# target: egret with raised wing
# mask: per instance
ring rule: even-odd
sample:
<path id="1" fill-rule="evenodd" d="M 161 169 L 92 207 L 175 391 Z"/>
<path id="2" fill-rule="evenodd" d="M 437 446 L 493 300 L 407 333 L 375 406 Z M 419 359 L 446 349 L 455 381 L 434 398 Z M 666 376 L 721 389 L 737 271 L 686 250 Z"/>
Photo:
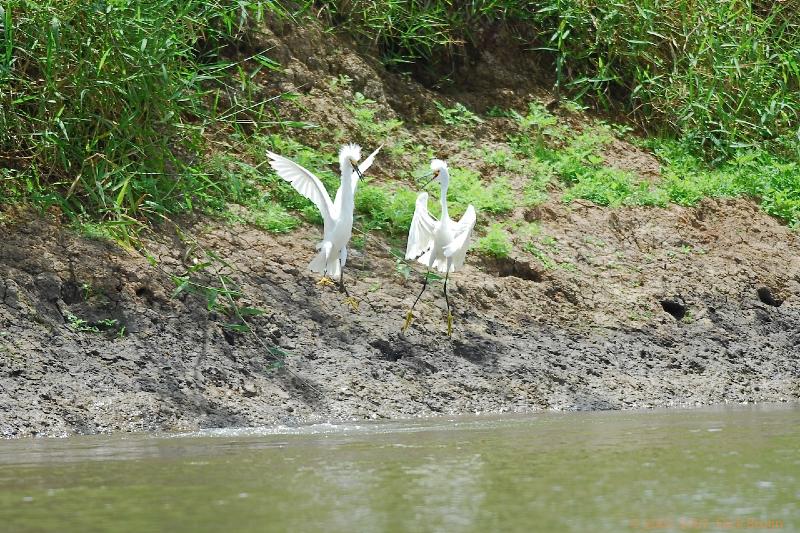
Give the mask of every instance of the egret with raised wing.
<path id="1" fill-rule="evenodd" d="M 340 287 L 346 296 L 345 300 L 354 310 L 358 310 L 358 301 L 350 296 L 344 284 L 343 269 L 347 260 L 347 246 L 352 235 L 354 204 L 354 197 L 358 181 L 371 166 L 380 147 L 359 164 L 362 149 L 357 144 L 343 145 L 339 153 L 341 184 L 332 202 L 325 187 L 318 177 L 300 165 L 278 154 L 267 152 L 271 166 L 281 178 L 288 182 L 302 195 L 308 199 L 319 209 L 324 224 L 322 241 L 316 245 L 318 252 L 309 265 L 311 271 L 322 274 L 319 285 L 333 285 L 333 280 L 338 280 Z"/>
<path id="2" fill-rule="evenodd" d="M 454 221 L 448 216 L 447 193 L 450 178 L 447 165 L 443 160 L 435 159 L 430 163 L 433 176 L 425 186 L 432 181 L 439 181 L 441 190 L 441 220 L 436 220 L 427 210 L 428 192 L 421 192 L 417 197 L 415 210 L 410 229 L 405 257 L 426 265 L 427 269 L 421 290 L 408 313 L 402 331 L 406 331 L 412 322 L 414 309 L 427 287 L 430 270 L 434 269 L 445 274 L 444 287 L 444 295 L 447 308 L 447 328 L 448 336 L 452 336 L 452 314 L 447 289 L 449 274 L 463 268 L 471 234 L 476 221 L 476 210 L 470 204 L 459 222 Z"/>

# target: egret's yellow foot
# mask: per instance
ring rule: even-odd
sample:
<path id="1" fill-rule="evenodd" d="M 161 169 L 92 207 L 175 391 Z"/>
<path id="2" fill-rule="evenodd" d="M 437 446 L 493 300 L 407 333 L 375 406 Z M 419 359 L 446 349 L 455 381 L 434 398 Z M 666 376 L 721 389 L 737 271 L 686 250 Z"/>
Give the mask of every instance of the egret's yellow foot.
<path id="1" fill-rule="evenodd" d="M 334 281 L 329 277 L 327 276 L 323 276 L 317 283 L 318 286 L 334 286 L 336 285 Z"/>
<path id="2" fill-rule="evenodd" d="M 406 331 L 410 326 L 413 320 L 413 311 L 409 310 L 406 316 L 405 322 L 401 329 L 401 330 L 404 334 Z"/>
<path id="3" fill-rule="evenodd" d="M 447 321 L 447 332 L 448 336 L 452 336 L 452 330 L 453 318 L 452 313 L 448 312 Z"/>
<path id="4" fill-rule="evenodd" d="M 354 312 L 358 312 L 360 303 L 359 301 L 352 297 L 349 296 L 344 299 L 344 303 L 348 304 L 352 309 Z"/>

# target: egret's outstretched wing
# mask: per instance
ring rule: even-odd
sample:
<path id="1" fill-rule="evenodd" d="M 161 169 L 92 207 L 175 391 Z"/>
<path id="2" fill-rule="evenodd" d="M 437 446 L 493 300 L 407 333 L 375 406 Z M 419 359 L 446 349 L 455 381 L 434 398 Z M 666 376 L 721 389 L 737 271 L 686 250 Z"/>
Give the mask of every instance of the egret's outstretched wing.
<path id="1" fill-rule="evenodd" d="M 270 165 L 280 177 L 291 184 L 296 191 L 314 203 L 320 211 L 326 226 L 330 224 L 336 215 L 328 193 L 320 180 L 308 170 L 296 163 L 282 156 L 268 151 L 267 154 L 270 160 Z"/>
<path id="2" fill-rule="evenodd" d="M 466 211 L 459 222 L 454 226 L 453 239 L 449 244 L 445 246 L 443 251 L 445 256 L 452 259 L 452 269 L 458 269 L 463 265 L 469 244 L 469 238 L 476 222 L 476 212 L 473 206 L 469 205 Z"/>
<path id="3" fill-rule="evenodd" d="M 358 170 L 362 175 L 366 173 L 373 163 L 376 156 L 382 147 L 383 145 L 382 143 L 378 148 L 359 164 Z"/>
<path id="4" fill-rule="evenodd" d="M 428 192 L 421 192 L 417 197 L 414 215 L 411 224 L 408 239 L 406 254 L 405 259 L 419 260 L 424 254 L 430 250 L 433 244 L 433 235 L 436 223 L 436 219 L 429 214 L 427 205 L 428 197 Z"/>

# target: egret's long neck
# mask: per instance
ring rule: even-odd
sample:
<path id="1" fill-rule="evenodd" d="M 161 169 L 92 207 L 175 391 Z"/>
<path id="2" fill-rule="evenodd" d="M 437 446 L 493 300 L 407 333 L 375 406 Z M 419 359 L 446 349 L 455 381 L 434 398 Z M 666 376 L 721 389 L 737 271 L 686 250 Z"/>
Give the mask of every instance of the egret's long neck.
<path id="1" fill-rule="evenodd" d="M 342 194 L 342 198 L 345 205 L 353 205 L 354 200 L 353 195 L 353 182 L 356 178 L 351 164 L 349 162 L 341 166 L 341 185 L 343 189 Z"/>
<path id="2" fill-rule="evenodd" d="M 444 179 L 441 180 L 441 193 L 440 197 L 441 207 L 441 220 L 445 220 L 448 216 L 447 200 L 448 180 L 446 176 L 443 176 Z"/>

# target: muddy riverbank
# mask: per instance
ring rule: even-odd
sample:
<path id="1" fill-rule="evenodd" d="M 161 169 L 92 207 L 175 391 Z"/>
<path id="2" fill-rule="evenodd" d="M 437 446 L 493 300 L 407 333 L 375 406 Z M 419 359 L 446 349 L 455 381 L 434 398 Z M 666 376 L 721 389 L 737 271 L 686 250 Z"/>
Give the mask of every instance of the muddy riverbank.
<path id="1" fill-rule="evenodd" d="M 352 313 L 335 289 L 321 287 L 305 269 L 317 228 L 308 227 L 286 236 L 273 236 L 252 228 L 205 220 L 186 223 L 202 246 L 217 252 L 231 265 L 229 275 L 243 294 L 240 304 L 267 311 L 248 320 L 261 338 L 288 354 L 279 369 L 253 335 L 227 327 L 231 319 L 208 308 L 206 296 L 191 292 L 172 297 L 177 285 L 168 272 L 183 273 L 193 264 L 193 249 L 164 227 L 144 243 L 158 263 L 107 242 L 85 238 L 39 214 L 17 213 L 1 227 L 4 237 L 0 255 L 0 430 L 4 436 L 38 435 L 298 423 L 334 419 L 396 418 L 423 415 L 551 409 L 614 409 L 649 406 L 797 400 L 800 395 L 800 300 L 797 283 L 798 242 L 794 234 L 743 201 L 707 202 L 701 209 L 615 210 L 551 206 L 563 235 L 558 241 L 576 257 L 585 256 L 588 275 L 580 270 L 536 273 L 534 264 L 519 278 L 512 267 L 473 261 L 455 278 L 452 291 L 457 311 L 453 339 L 446 338 L 441 283 L 422 300 L 417 319 L 405 336 L 399 333 L 405 311 L 419 285 L 418 275 L 407 278 L 395 268 L 395 258 L 377 241 L 352 257 L 351 291 L 363 300 L 360 310 Z M 597 266 L 612 260 L 576 238 L 587 223 L 616 252 L 613 269 Z M 703 254 L 681 254 L 679 262 L 666 252 L 685 243 L 703 245 Z M 625 237 L 616 231 L 619 226 L 631 228 Z M 655 256 L 637 263 L 637 255 Z"/>

